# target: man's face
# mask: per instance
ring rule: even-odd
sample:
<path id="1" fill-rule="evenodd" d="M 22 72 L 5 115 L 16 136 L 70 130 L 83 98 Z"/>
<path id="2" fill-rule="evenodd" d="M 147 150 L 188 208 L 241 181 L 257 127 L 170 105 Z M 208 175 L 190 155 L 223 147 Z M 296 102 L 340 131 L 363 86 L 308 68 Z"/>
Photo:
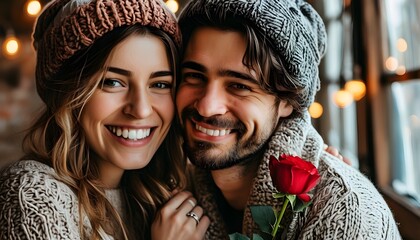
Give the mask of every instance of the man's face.
<path id="1" fill-rule="evenodd" d="M 187 46 L 182 65 L 182 79 L 177 96 L 178 113 L 184 129 L 185 144 L 186 152 L 192 163 L 200 167 L 213 170 L 227 168 L 239 163 L 260 149 L 267 141 L 275 129 L 280 117 L 288 116 L 292 111 L 292 107 L 283 102 L 276 104 L 276 97 L 268 94 L 261 89 L 254 72 L 245 66 L 242 61 L 246 48 L 245 38 L 241 33 L 233 31 L 225 31 L 212 28 L 202 28 L 195 31 Z"/>

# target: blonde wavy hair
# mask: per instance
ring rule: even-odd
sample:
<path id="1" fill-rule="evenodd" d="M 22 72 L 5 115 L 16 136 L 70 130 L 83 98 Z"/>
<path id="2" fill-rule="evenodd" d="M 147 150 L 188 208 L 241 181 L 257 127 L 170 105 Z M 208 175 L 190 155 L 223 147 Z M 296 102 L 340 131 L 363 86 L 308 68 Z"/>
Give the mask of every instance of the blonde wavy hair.
<path id="1" fill-rule="evenodd" d="M 79 122 L 79 118 L 85 104 L 99 85 L 99 80 L 111 50 L 119 43 L 132 34 L 145 35 L 151 34 L 162 40 L 166 47 L 167 54 L 174 76 L 177 80 L 178 54 L 179 50 L 168 35 L 163 31 L 149 27 L 135 25 L 115 29 L 99 39 L 88 49 L 77 52 L 74 56 L 64 63 L 62 69 L 51 79 L 37 79 L 37 89 L 40 96 L 45 103 L 45 108 L 26 136 L 23 143 L 26 159 L 34 159 L 47 164 L 54 168 L 60 179 L 71 187 L 78 196 L 80 213 L 86 214 L 90 221 L 93 231 L 92 235 L 88 237 L 80 217 L 80 228 L 82 235 L 92 239 L 100 239 L 99 232 L 101 228 L 110 234 L 115 234 L 118 230 L 122 232 L 126 239 L 150 239 L 151 225 L 158 208 L 169 199 L 171 190 L 176 186 L 182 189 L 186 186 L 186 162 L 181 149 L 179 129 L 176 117 L 166 138 L 150 162 L 145 168 L 125 171 L 121 183 L 128 218 L 124 223 L 121 218 L 105 197 L 105 189 L 99 180 L 99 173 L 97 164 L 91 157 L 93 153 L 88 144 L 83 130 Z M 175 83 L 173 89 L 173 96 L 175 96 Z M 118 222 L 117 226 L 111 225 Z"/>

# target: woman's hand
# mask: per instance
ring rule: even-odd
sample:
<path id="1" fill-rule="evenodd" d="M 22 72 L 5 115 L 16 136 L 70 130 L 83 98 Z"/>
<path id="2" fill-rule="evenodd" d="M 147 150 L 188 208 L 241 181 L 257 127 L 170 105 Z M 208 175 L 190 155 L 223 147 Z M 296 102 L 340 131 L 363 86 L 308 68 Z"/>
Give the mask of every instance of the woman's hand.
<path id="1" fill-rule="evenodd" d="M 204 239 L 205 233 L 210 223 L 209 218 L 203 214 L 203 209 L 197 205 L 197 202 L 190 192 L 184 191 L 180 192 L 173 192 L 174 196 L 163 206 L 157 214 L 153 223 L 151 232 L 153 240 L 165 240 L 169 239 L 174 240 L 178 239 L 189 240 Z"/>
<path id="2" fill-rule="evenodd" d="M 344 157 L 339 153 L 338 149 L 332 146 L 329 146 L 325 144 L 324 146 L 324 150 L 330 154 L 338 158 L 350 166 L 352 165 L 352 163 L 350 159 L 346 157 Z"/>

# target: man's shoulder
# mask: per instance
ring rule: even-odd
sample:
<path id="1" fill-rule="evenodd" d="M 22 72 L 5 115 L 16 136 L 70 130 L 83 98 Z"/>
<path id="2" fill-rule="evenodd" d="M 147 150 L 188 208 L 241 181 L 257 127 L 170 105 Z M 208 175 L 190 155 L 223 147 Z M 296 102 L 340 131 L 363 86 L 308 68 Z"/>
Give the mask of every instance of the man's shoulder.
<path id="1" fill-rule="evenodd" d="M 348 194 L 350 192 L 370 192 L 376 194 L 380 194 L 369 178 L 357 169 L 353 167 L 348 165 L 332 156 L 328 154 L 324 154 L 324 156 L 320 159 L 319 163 L 318 170 L 321 176 L 320 182 L 318 185 L 321 187 L 331 186 L 331 189 L 340 192 L 344 195 Z"/>
<path id="2" fill-rule="evenodd" d="M 333 224 L 339 224 L 335 227 L 349 238 L 356 238 L 361 236 L 368 239 L 383 239 L 384 234 L 388 234 L 395 237 L 395 239 L 399 239 L 397 227 L 391 211 L 380 193 L 370 180 L 366 176 L 356 169 L 341 162 L 339 160 L 327 157 L 320 160 L 318 168 L 321 178 L 313 193 L 313 203 L 307 216 L 315 226 L 322 228 L 324 220 Z M 331 229 L 325 228 L 321 232 L 329 233 Z M 340 223 L 347 223 L 341 227 Z"/>

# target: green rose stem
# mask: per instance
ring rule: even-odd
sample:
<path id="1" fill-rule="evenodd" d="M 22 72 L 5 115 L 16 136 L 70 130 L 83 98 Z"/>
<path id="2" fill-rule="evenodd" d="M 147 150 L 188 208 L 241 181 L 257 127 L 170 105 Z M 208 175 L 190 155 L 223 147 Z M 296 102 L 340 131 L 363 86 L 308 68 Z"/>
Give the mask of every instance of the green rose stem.
<path id="1" fill-rule="evenodd" d="M 289 202 L 289 200 L 286 196 L 281 210 L 277 218 L 275 223 L 274 228 L 271 235 L 272 235 L 273 238 L 272 239 L 274 240 L 281 221 L 285 211 Z"/>

